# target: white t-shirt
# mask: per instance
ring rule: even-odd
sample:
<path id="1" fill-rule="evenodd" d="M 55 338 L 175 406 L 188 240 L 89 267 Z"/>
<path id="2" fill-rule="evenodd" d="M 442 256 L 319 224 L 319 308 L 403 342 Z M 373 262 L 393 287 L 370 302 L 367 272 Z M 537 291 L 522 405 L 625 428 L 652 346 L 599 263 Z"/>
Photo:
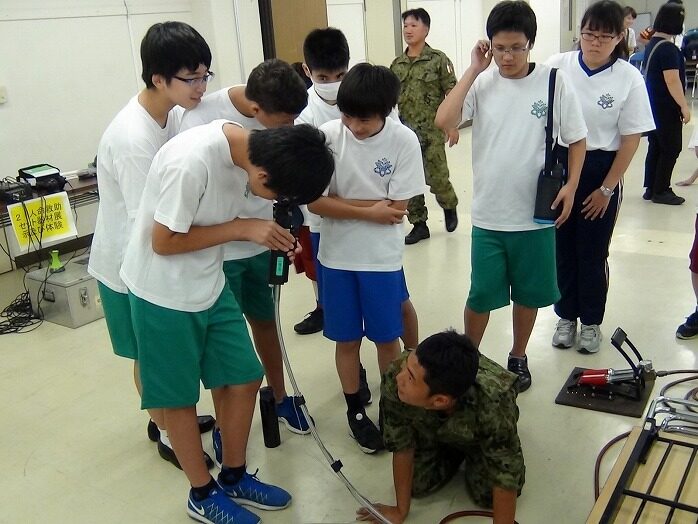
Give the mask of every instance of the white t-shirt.
<path id="1" fill-rule="evenodd" d="M 341 114 L 336 104 L 332 105 L 324 101 L 316 92 L 312 85 L 308 90 L 308 104 L 296 119 L 294 124 L 310 124 L 317 128 L 326 123 L 340 118 Z M 304 224 L 309 227 L 310 231 L 314 233 L 319 233 L 322 222 L 322 217 L 309 211 L 305 205 L 300 206 L 304 216 Z"/>
<path id="2" fill-rule="evenodd" d="M 312 85 L 308 90 L 308 104 L 295 121 L 295 125 L 302 124 L 309 124 L 318 128 L 327 122 L 341 118 L 341 113 L 337 105 L 331 105 L 326 103 L 316 92 Z M 311 232 L 319 233 L 322 221 L 321 217 L 309 211 L 305 205 L 300 206 L 304 216 L 304 222 L 309 228 Z M 399 118 L 397 108 L 394 108 L 389 117 L 399 122 Z"/>
<path id="3" fill-rule="evenodd" d="M 465 99 L 462 111 L 462 121 L 472 119 L 473 197 L 471 216 L 473 225 L 483 229 L 503 231 L 527 231 L 551 226 L 534 223 L 533 217 L 538 176 L 544 166 L 545 150 L 545 133 L 550 67 L 538 63 L 529 75 L 520 79 L 508 79 L 501 76 L 497 68 L 489 69 L 478 76 Z M 587 132 L 579 102 L 565 73 L 561 71 L 557 73 L 553 117 L 553 136 L 559 136 L 566 143 L 573 143 L 584 138 Z"/>
<path id="4" fill-rule="evenodd" d="M 589 151 L 597 150 L 616 151 L 620 148 L 621 136 L 641 133 L 656 129 L 644 80 L 638 69 L 622 59 L 592 71 L 583 63 L 581 52 L 575 51 L 555 55 L 546 61 L 546 65 L 558 68 L 565 72 L 579 99 L 588 129 L 585 148 Z"/>
<path id="5" fill-rule="evenodd" d="M 174 137 L 157 154 L 149 171 L 143 197 L 121 271 L 121 278 L 133 294 L 156 305 L 181 311 L 194 312 L 207 310 L 218 298 L 225 284 L 223 269 L 223 247 L 219 245 L 191 252 L 164 256 L 153 252 L 152 235 L 154 220 L 174 232 L 185 233 L 193 226 L 205 226 L 223 223 L 234 219 L 241 211 L 249 194 L 247 173 L 233 163 L 228 141 L 222 130 L 225 120 L 216 120 L 209 124 L 193 128 Z"/>
<path id="6" fill-rule="evenodd" d="M 357 140 L 348 128 L 337 119 L 321 126 L 320 130 L 326 134 L 327 141 L 335 156 L 335 170 L 326 193 L 348 199 L 371 200 L 405 200 L 425 192 L 425 180 L 419 142 L 414 132 L 394 119 L 388 118 L 383 128 L 378 134 L 363 140 Z M 402 257 L 404 249 L 403 224 L 386 225 L 360 220 L 348 220 L 325 217 L 322 221 L 318 260 L 327 268 L 357 271 L 396 271 L 402 268 Z"/>
<path id="7" fill-rule="evenodd" d="M 146 181 L 147 174 L 155 154 L 176 133 L 181 115 L 181 108 L 170 110 L 165 128 L 161 128 L 134 96 L 111 122 L 100 140 L 97 157 L 97 175 L 100 199 L 88 268 L 88 272 L 100 282 L 112 290 L 121 293 L 127 293 L 127 288 L 119 276 L 119 272 Z"/>
<path id="8" fill-rule="evenodd" d="M 233 104 L 228 93 L 232 87 L 219 90 L 204 97 L 199 105 L 193 109 L 185 111 L 180 128 L 180 132 L 202 124 L 207 124 L 219 118 L 238 123 L 245 129 L 256 130 L 266 129 L 254 118 L 243 115 Z M 239 260 L 253 257 L 268 250 L 268 248 L 249 241 L 236 241 L 224 244 L 224 260 Z M 267 220 L 273 220 L 273 202 L 269 200 L 250 194 L 243 209 L 238 216 L 242 218 L 255 218 Z"/>

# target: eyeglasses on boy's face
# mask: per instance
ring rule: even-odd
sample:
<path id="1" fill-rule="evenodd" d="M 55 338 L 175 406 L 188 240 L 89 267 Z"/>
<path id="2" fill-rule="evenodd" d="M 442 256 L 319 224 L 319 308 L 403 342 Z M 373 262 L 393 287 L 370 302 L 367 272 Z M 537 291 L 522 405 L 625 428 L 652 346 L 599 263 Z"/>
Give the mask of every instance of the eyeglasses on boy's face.
<path id="1" fill-rule="evenodd" d="M 491 50 L 494 55 L 500 57 L 505 56 L 503 55 L 508 54 L 513 57 L 517 57 L 521 56 L 527 52 L 531 49 L 528 41 L 525 45 L 515 45 L 508 48 L 501 45 L 495 45 L 491 43 Z"/>
<path id="2" fill-rule="evenodd" d="M 608 43 L 617 37 L 617 35 L 611 34 L 605 34 L 597 35 L 593 33 L 589 32 L 581 32 L 581 38 L 586 41 L 591 42 L 598 40 L 602 44 Z"/>
<path id="3" fill-rule="evenodd" d="M 215 77 L 215 73 L 211 71 L 207 71 L 202 77 L 190 78 L 184 78 L 177 76 L 172 77 L 187 84 L 192 87 L 201 86 L 199 85 L 205 84 L 211 81 Z"/>

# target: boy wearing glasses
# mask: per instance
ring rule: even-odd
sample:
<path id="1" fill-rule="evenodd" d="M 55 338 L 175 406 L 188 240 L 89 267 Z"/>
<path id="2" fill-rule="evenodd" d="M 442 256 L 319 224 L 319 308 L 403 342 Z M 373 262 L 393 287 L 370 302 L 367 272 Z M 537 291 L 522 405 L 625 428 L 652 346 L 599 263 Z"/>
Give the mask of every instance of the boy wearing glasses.
<path id="1" fill-rule="evenodd" d="M 169 436 L 179 461 L 191 485 L 187 507 L 188 515 L 201 522 L 256 524 L 261 520 L 238 503 L 272 511 L 288 507 L 292 497 L 283 489 L 264 483 L 246 470 L 246 448 L 258 390 L 263 373 L 251 343 L 243 315 L 223 272 L 223 245 L 232 241 L 251 241 L 269 248 L 292 253 L 295 237 L 273 221 L 241 217 L 251 194 L 266 199 L 286 199 L 299 205 L 318 198 L 327 187 L 335 165 L 324 135 L 309 125 L 250 131 L 226 120 L 217 120 L 179 134 L 161 148 L 151 165 L 120 274 L 127 287 L 141 367 L 142 408 L 162 408 Z M 196 424 L 195 406 L 199 399 L 200 383 L 211 390 L 219 405 L 223 465 L 216 481 L 211 477 L 203 459 L 202 443 Z"/>
<path id="2" fill-rule="evenodd" d="M 552 225 L 534 224 L 533 216 L 538 177 L 544 166 L 546 117 L 550 68 L 542 64 L 528 63 L 529 52 L 535 41 L 537 27 L 535 14 L 525 1 L 504 1 L 496 5 L 488 16 L 486 29 L 489 41 L 479 41 L 471 52 L 471 65 L 437 111 L 436 125 L 442 129 L 449 129 L 468 119 L 473 119 L 473 182 L 471 272 L 471 286 L 464 313 L 465 332 L 478 347 L 488 324 L 490 312 L 513 302 L 513 343 L 506 367 L 519 376 L 518 390 L 525 391 L 532 384 L 527 362 L 526 348 L 539 308 L 555 303 L 560 297 L 557 285 L 555 255 L 555 231 Z M 560 227 L 570 215 L 584 157 L 587 130 L 579 103 L 564 72 L 558 70 L 553 109 L 553 135 L 569 145 L 569 169 L 566 182 L 551 206 L 563 208 L 554 226 Z M 487 71 L 493 57 L 497 67 Z"/>
<path id="3" fill-rule="evenodd" d="M 290 431 L 299 434 L 306 434 L 310 432 L 308 423 L 295 400 L 286 393 L 280 344 L 275 326 L 273 296 L 268 280 L 270 252 L 266 247 L 253 242 L 235 241 L 224 245 L 224 268 L 228 285 L 231 289 L 251 328 L 255 347 L 264 366 L 267 383 L 272 387 L 277 405 L 277 415 Z M 238 85 L 223 89 L 209 95 L 195 108 L 186 111 L 182 118 L 181 131 L 219 119 L 225 119 L 238 123 L 246 129 L 269 129 L 293 125 L 295 119 L 306 106 L 308 96 L 304 82 L 293 68 L 282 60 L 270 59 L 259 64 L 251 71 L 246 85 Z M 273 217 L 273 206 L 270 200 L 250 195 L 246 201 L 246 208 L 239 216 L 270 221 Z M 220 429 L 216 427 L 213 433 L 213 446 L 217 463 L 222 464 L 222 451 Z M 219 409 L 214 397 L 214 405 Z"/>
<path id="4" fill-rule="evenodd" d="M 139 394 L 141 389 L 136 341 L 133 331 L 127 289 L 119 275 L 126 247 L 151 163 L 158 150 L 177 133 L 182 110 L 196 108 L 206 90 L 206 84 L 214 76 L 209 70 L 211 62 L 211 52 L 203 37 L 191 26 L 179 21 L 154 24 L 148 30 L 141 43 L 142 78 L 146 87 L 121 110 L 107 128 L 99 144 L 97 159 L 97 172 L 100 200 L 88 269 L 98 282 L 106 321 L 114 353 L 134 361 L 134 378 Z M 162 458 L 178 465 L 165 430 L 162 409 L 149 409 L 148 438 L 158 442 L 158 450 Z M 200 417 L 199 426 L 202 433 L 212 429 L 214 421 L 212 417 Z M 211 460 L 206 456 L 208 463 L 212 466 Z"/>

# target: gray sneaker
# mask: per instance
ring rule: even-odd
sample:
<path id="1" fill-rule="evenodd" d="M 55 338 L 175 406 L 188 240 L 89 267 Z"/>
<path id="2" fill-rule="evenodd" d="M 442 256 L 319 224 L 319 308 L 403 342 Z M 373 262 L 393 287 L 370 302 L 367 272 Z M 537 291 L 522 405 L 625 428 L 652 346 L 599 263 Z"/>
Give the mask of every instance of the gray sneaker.
<path id="1" fill-rule="evenodd" d="M 552 346 L 563 349 L 568 349 L 574 346 L 577 333 L 577 322 L 565 319 L 560 319 L 557 324 L 552 340 Z"/>
<path id="2" fill-rule="evenodd" d="M 599 325 L 588 325 L 581 324 L 579 347 L 578 351 L 582 353 L 595 353 L 599 351 L 600 343 L 602 339 L 602 335 Z"/>

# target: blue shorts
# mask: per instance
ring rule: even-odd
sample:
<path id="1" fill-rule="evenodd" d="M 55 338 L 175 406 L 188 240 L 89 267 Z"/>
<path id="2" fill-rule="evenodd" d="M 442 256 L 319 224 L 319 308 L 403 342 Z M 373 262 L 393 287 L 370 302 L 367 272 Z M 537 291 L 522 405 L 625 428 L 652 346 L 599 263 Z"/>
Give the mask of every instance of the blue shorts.
<path id="1" fill-rule="evenodd" d="M 331 340 L 338 342 L 346 342 L 359 340 L 365 336 L 375 343 L 386 343 L 401 337 L 403 330 L 401 307 L 405 291 L 404 274 L 402 270 L 390 272 L 360 271 L 352 271 L 332 269 L 322 266 L 323 287 L 322 302 L 324 310 L 324 335 Z"/>
<path id="2" fill-rule="evenodd" d="M 319 245 L 320 239 L 320 233 L 310 232 L 310 237 L 312 248 L 312 260 L 315 265 L 316 275 L 316 282 L 318 290 L 318 303 L 322 306 L 322 271 L 323 267 L 318 260 Z"/>

